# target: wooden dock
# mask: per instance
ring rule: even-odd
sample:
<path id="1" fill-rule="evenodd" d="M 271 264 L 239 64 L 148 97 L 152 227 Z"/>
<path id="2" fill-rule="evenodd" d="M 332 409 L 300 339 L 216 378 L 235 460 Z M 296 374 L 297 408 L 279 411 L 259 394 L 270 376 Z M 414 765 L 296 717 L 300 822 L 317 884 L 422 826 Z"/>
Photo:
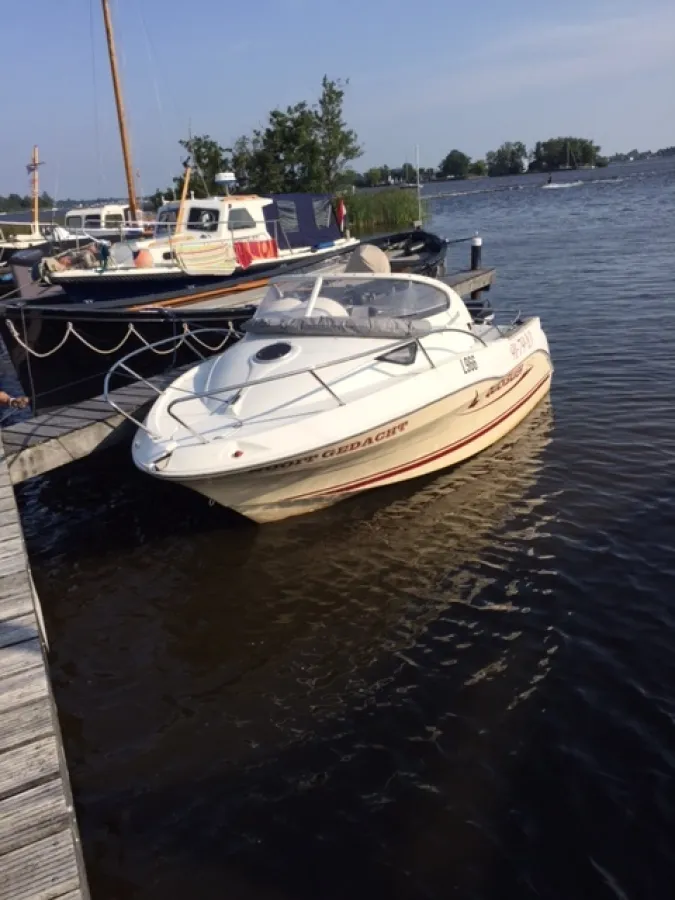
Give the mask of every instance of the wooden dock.
<path id="1" fill-rule="evenodd" d="M 89 894 L 58 720 L 51 689 L 46 658 L 46 641 L 39 602 L 34 589 L 10 476 L 0 440 L 0 900 L 88 900 Z"/>
<path id="2" fill-rule="evenodd" d="M 55 469 L 124 440 L 130 441 L 134 431 L 133 423 L 112 409 L 103 396 L 50 412 L 2 429 L 2 436 L 11 483 L 15 484 Z M 141 421 L 149 406 L 157 396 L 157 391 L 144 382 L 135 382 L 111 393 L 119 407 Z M 495 270 L 486 268 L 452 273 L 440 279 L 463 296 L 489 289 L 495 279 Z M 175 379 L 180 370 L 173 370 L 147 380 L 161 391 Z"/>

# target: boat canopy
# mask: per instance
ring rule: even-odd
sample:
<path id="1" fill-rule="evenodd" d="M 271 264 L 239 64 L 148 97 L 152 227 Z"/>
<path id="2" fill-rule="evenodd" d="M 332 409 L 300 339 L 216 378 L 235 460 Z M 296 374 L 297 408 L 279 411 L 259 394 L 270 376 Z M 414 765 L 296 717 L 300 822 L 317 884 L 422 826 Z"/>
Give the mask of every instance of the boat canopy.
<path id="1" fill-rule="evenodd" d="M 318 247 L 329 245 L 343 237 L 335 215 L 332 196 L 327 194 L 292 193 L 271 195 L 272 203 L 264 208 L 264 215 L 271 235 L 279 234 L 278 241 L 280 249 L 294 249 L 302 247 Z"/>

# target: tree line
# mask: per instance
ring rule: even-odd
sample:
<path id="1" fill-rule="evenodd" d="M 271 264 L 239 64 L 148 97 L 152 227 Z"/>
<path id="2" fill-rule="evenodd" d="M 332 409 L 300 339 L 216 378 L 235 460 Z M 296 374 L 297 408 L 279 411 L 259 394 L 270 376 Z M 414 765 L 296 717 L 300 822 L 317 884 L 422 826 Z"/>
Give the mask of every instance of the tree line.
<path id="1" fill-rule="evenodd" d="M 627 153 L 617 153 L 610 157 L 610 162 L 623 162 L 643 160 L 647 160 L 653 158 L 663 158 L 675 156 L 675 146 L 670 146 L 658 150 L 654 152 L 650 151 L 640 151 L 637 149 L 632 150 Z"/>
<path id="2" fill-rule="evenodd" d="M 7 213 L 20 211 L 32 208 L 32 199 L 30 195 L 22 196 L 16 193 L 12 193 L 7 196 L 0 196 L 0 212 Z M 39 206 L 42 208 L 52 208 L 55 202 L 47 192 L 43 192 L 39 198 Z"/>
<path id="3" fill-rule="evenodd" d="M 600 154 L 601 148 L 589 139 L 577 137 L 559 137 L 537 142 L 529 152 L 524 142 L 506 142 L 496 149 L 488 152 L 484 158 L 474 161 L 466 154 L 456 149 L 451 151 L 441 162 L 438 169 L 439 178 L 465 178 L 478 175 L 499 176 L 524 174 L 530 172 L 550 173 L 562 170 L 594 166 L 602 167 L 608 165 L 608 160 Z"/>

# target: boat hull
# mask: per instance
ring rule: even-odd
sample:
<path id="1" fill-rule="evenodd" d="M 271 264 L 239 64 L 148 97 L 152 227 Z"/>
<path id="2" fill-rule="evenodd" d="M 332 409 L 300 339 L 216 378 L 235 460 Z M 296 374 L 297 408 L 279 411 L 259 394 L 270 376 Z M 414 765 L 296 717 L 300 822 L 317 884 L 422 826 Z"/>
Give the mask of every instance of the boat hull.
<path id="1" fill-rule="evenodd" d="M 504 376 L 468 386 L 396 421 L 385 422 L 377 429 L 347 438 L 339 443 L 269 466 L 220 477 L 177 480 L 181 484 L 260 524 L 312 512 L 368 490 L 425 475 L 453 466 L 491 446 L 515 428 L 547 395 L 550 389 L 552 366 L 548 353 L 540 350 L 519 363 Z"/>

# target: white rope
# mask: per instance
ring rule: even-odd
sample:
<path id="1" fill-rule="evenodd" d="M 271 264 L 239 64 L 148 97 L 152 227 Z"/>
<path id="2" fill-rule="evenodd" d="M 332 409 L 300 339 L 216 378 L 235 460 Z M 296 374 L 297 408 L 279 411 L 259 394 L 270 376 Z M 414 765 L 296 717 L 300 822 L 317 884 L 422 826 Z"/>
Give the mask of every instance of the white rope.
<path id="1" fill-rule="evenodd" d="M 115 347 L 108 349 L 97 348 L 77 331 L 72 322 L 67 322 L 64 336 L 55 347 L 45 352 L 39 352 L 22 340 L 12 321 L 6 318 L 7 327 L 17 344 L 27 353 L 37 358 L 44 359 L 53 355 L 63 347 L 71 334 L 94 353 L 104 356 L 114 354 L 122 348 L 133 334 L 145 347 L 157 355 L 169 355 L 176 352 L 187 342 L 193 341 L 212 353 L 217 353 L 223 348 L 231 337 L 241 338 L 242 334 L 234 328 L 232 321 L 228 321 L 228 330 L 222 341 L 215 346 L 210 345 L 194 334 L 187 323 L 183 323 L 183 333 L 176 336 L 176 344 L 164 350 L 160 350 L 144 338 L 133 323 L 129 323 L 126 333 L 122 339 Z"/>
<path id="2" fill-rule="evenodd" d="M 184 332 L 186 339 L 189 334 L 190 341 L 193 341 L 212 353 L 216 353 L 221 350 L 232 336 L 240 338 L 241 334 L 235 330 L 231 321 L 228 324 L 228 330 L 223 340 L 215 347 L 208 344 L 194 334 L 187 323 L 184 323 Z"/>
<path id="3" fill-rule="evenodd" d="M 48 352 L 42 353 L 37 352 L 22 341 L 11 320 L 5 319 L 8 329 L 19 346 L 20 346 L 28 353 L 38 358 L 48 358 L 59 350 L 66 343 L 72 328 L 71 322 L 67 323 L 66 331 L 63 338 L 58 345 Z"/>

